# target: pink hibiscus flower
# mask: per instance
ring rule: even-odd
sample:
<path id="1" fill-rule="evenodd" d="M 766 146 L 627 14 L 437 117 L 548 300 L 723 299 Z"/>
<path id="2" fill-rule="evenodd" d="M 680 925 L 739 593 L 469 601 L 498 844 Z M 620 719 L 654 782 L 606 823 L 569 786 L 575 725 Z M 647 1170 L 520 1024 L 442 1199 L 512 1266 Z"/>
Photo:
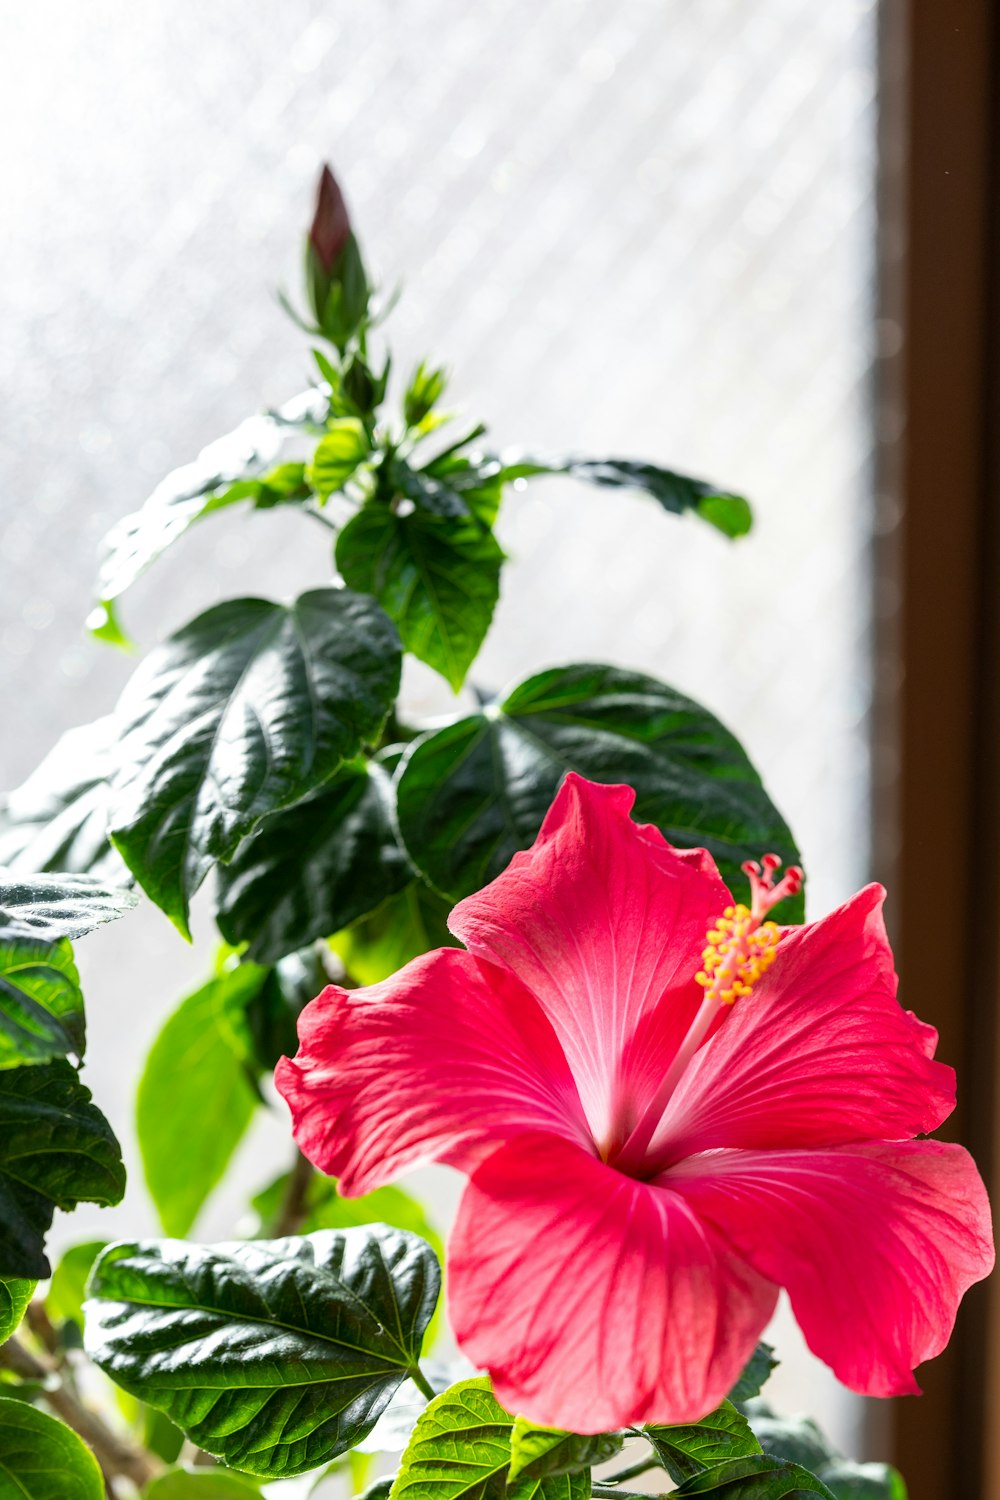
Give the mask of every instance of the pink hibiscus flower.
<path id="1" fill-rule="evenodd" d="M 298 1057 L 281 1061 L 276 1077 L 303 1152 L 350 1196 L 433 1159 L 469 1174 L 449 1250 L 449 1305 L 458 1341 L 471 1360 L 491 1373 L 499 1400 L 538 1423 L 588 1433 L 644 1422 L 696 1421 L 730 1390 L 785 1287 L 809 1345 L 852 1390 L 882 1396 L 919 1391 L 911 1370 L 946 1346 L 961 1297 L 994 1263 L 988 1201 L 972 1159 L 960 1146 L 912 1138 L 935 1129 L 954 1107 L 954 1072 L 932 1058 L 937 1034 L 899 1006 L 879 887 L 870 886 L 823 920 L 783 931 L 764 919 L 801 877 L 793 870 L 775 885 L 776 859 L 751 872 L 753 909 L 736 906 L 707 852 L 673 849 L 655 828 L 631 821 L 632 790 L 567 776 L 534 846 L 452 913 L 450 928 L 467 946 L 424 954 L 386 982 L 358 991 L 329 987 L 302 1013 Z"/>

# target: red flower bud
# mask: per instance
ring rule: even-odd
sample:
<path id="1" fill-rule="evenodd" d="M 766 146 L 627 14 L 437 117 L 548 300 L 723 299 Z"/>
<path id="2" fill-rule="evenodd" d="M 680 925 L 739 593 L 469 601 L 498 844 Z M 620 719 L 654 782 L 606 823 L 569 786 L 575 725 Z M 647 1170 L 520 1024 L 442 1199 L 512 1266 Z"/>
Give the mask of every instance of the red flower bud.
<path id="1" fill-rule="evenodd" d="M 330 274 L 351 233 L 351 227 L 347 209 L 341 190 L 328 165 L 324 164 L 320 179 L 315 213 L 309 233 L 309 238 L 319 263 L 326 275 Z"/>

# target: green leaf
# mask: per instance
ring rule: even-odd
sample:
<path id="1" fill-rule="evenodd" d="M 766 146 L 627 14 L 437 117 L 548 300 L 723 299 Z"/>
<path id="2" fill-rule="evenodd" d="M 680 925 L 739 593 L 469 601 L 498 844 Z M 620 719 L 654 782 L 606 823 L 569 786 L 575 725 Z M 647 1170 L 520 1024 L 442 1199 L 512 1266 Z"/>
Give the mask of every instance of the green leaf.
<path id="1" fill-rule="evenodd" d="M 189 1231 L 209 1193 L 218 1184 L 259 1103 L 248 1065 L 253 1049 L 244 1014 L 245 1006 L 263 985 L 267 972 L 249 963 L 216 977 L 184 999 L 165 1023 L 149 1052 L 138 1088 L 136 1124 L 146 1183 L 166 1233 L 182 1237 Z"/>
<path id="2" fill-rule="evenodd" d="M 75 728 L 64 734 L 27 780 L 4 799 L 0 815 L 0 865 L 21 873 L 51 872 L 89 874 L 114 884 L 129 880 L 127 871 L 108 839 L 108 781 L 113 769 L 114 720 L 108 715 L 94 723 Z"/>
<path id="3" fill-rule="evenodd" d="M 818 1494 L 831 1500 L 831 1493 L 820 1480 L 801 1467 L 767 1455 L 741 1458 L 714 1465 L 689 1479 L 675 1492 L 678 1496 L 710 1494 L 720 1500 L 780 1500 L 782 1496 L 794 1500 L 803 1494 Z"/>
<path id="4" fill-rule="evenodd" d="M 844 1461 L 840 1461 L 821 1470 L 818 1476 L 837 1500 L 907 1500 L 907 1488 L 901 1474 L 890 1465 L 882 1463 L 855 1464 Z"/>
<path id="5" fill-rule="evenodd" d="M 457 946 L 457 941 L 447 929 L 446 920 L 451 904 L 443 900 L 420 881 L 414 880 L 398 894 L 389 898 L 374 912 L 333 937 L 330 945 L 339 956 L 352 980 L 361 985 L 371 985 L 389 977 L 413 958 L 438 947 Z"/>
<path id="6" fill-rule="evenodd" d="M 779 1362 L 775 1359 L 772 1346 L 760 1340 L 734 1388 L 729 1392 L 729 1400 L 738 1404 L 757 1397 Z"/>
<path id="7" fill-rule="evenodd" d="M 507 1488 L 506 1479 L 511 1460 L 512 1417 L 495 1400 L 488 1377 L 479 1377 L 455 1384 L 429 1404 L 417 1422 L 391 1490 L 391 1500 L 503 1500 L 505 1494 L 517 1500 L 586 1500 L 590 1493 L 590 1471 L 547 1478 L 521 1478 Z"/>
<path id="8" fill-rule="evenodd" d="M 6 1341 L 18 1328 L 34 1292 L 36 1283 L 32 1280 L 16 1278 L 0 1278 L 0 1344 Z"/>
<path id="9" fill-rule="evenodd" d="M 489 628 L 499 591 L 499 578 L 503 554 L 493 534 L 473 517 L 443 517 L 415 507 L 410 515 L 400 514 L 378 500 L 367 503 L 341 531 L 336 544 L 336 564 L 349 587 L 374 595 L 397 624 L 405 649 L 441 673 L 457 692 Z"/>
<path id="10" fill-rule="evenodd" d="M 27 1063 L 34 1064 L 70 1054 L 82 1060 L 85 1047 L 85 1024 L 83 998 L 71 946 L 65 938 L 50 942 L 9 937 L 0 929 L 0 1070 Z"/>
<path id="11" fill-rule="evenodd" d="M 136 897 L 128 891 L 110 888 L 86 876 L 42 874 L 17 878 L 10 872 L 0 872 L 0 930 L 6 940 L 49 940 L 81 937 L 103 924 L 119 918 L 136 905 Z"/>
<path id="12" fill-rule="evenodd" d="M 307 482 L 323 502 L 332 494 L 341 490 L 358 468 L 371 455 L 371 444 L 362 422 L 352 416 L 331 420 L 325 434 L 321 439 L 306 470 Z"/>
<path id="13" fill-rule="evenodd" d="M 247 943 L 247 957 L 266 964 L 337 931 L 373 911 L 388 896 L 403 888 L 411 877 L 410 865 L 396 838 L 393 825 L 394 794 L 390 778 L 379 764 L 359 758 L 342 767 L 318 792 L 289 809 L 266 818 L 229 865 L 219 870 L 217 925 L 229 943 Z"/>
<path id="14" fill-rule="evenodd" d="M 230 1465 L 264 1477 L 279 1478 L 307 1471 L 345 1452 L 368 1433 L 418 1358 L 421 1341 L 439 1295 L 440 1271 L 432 1251 L 415 1237 L 380 1225 L 281 1240 L 202 1247 L 170 1241 L 113 1245 L 95 1266 L 87 1308 L 86 1347 L 92 1359 L 119 1385 L 166 1412 L 191 1440 Z"/>
<path id="15" fill-rule="evenodd" d="M 298 1047 L 297 1019 L 303 1009 L 330 981 L 316 946 L 284 956 L 267 974 L 259 990 L 249 996 L 245 1008 L 245 1030 L 249 1037 L 256 1071 L 271 1072 L 281 1056 L 293 1056 Z"/>
<path id="16" fill-rule="evenodd" d="M 752 528 L 752 513 L 746 498 L 701 480 L 695 479 L 647 462 L 614 459 L 592 460 L 565 458 L 551 460 L 526 458 L 505 460 L 502 471 L 503 480 L 523 479 L 541 475 L 563 474 L 604 487 L 638 489 L 651 496 L 668 512 L 679 514 L 689 512 L 697 515 L 730 538 L 742 536 Z"/>
<path id="17" fill-rule="evenodd" d="M 763 1451 L 818 1472 L 839 1456 L 824 1435 L 818 1425 L 812 1418 L 802 1415 L 786 1418 L 760 1414 L 752 1408 L 748 1414 L 754 1432 Z M 765 1403 L 756 1403 L 763 1407 Z"/>
<path id="18" fill-rule="evenodd" d="M 0 1397 L 0 1500 L 104 1500 L 105 1488 L 100 1469 L 91 1451 L 71 1429 L 59 1420 L 23 1402 Z"/>
<path id="19" fill-rule="evenodd" d="M 724 1401 L 718 1408 L 696 1423 L 670 1426 L 650 1425 L 642 1429 L 652 1446 L 658 1460 L 678 1485 L 704 1469 L 728 1459 L 741 1458 L 760 1453 L 761 1447 L 746 1417 L 728 1401 Z"/>
<path id="20" fill-rule="evenodd" d="M 137 645 L 121 624 L 115 601 L 111 599 L 97 603 L 87 616 L 84 623 L 87 631 L 93 638 L 129 654 L 135 651 Z"/>
<path id="21" fill-rule="evenodd" d="M 505 867 L 514 853 L 533 842 L 566 770 L 572 769 L 597 782 L 628 782 L 636 791 L 635 818 L 655 824 L 672 844 L 707 847 L 734 893 L 748 894 L 741 862 L 772 851 L 788 862 L 799 858 L 791 836 L 738 741 L 705 709 L 652 678 L 608 666 L 576 665 L 542 672 L 516 687 L 502 702 L 423 736 L 408 749 L 397 777 L 398 825 L 411 860 L 432 885 L 453 900 L 479 889 Z M 801 919 L 801 896 L 778 907 L 780 921 Z"/>
<path id="22" fill-rule="evenodd" d="M 189 900 L 215 861 L 228 861 L 264 816 L 293 804 L 324 783 L 342 762 L 378 736 L 399 687 L 400 653 L 395 629 L 377 604 L 342 588 L 307 592 L 289 607 L 259 599 L 235 599 L 208 610 L 153 652 L 134 675 L 119 704 L 120 767 L 113 786 L 112 834 L 116 845 L 146 891 L 187 936 Z"/>
<path id="23" fill-rule="evenodd" d="M 87 1280 L 94 1262 L 106 1245 L 106 1240 L 91 1240 L 73 1246 L 65 1251 L 54 1269 L 44 1303 L 47 1314 L 54 1325 L 74 1321 L 82 1331 L 84 1320 L 82 1310 Z"/>
<path id="24" fill-rule="evenodd" d="M 414 427 L 421 423 L 438 403 L 447 385 L 447 371 L 443 368 L 432 368 L 421 362 L 417 367 L 404 394 L 403 401 L 404 418 L 408 426 Z"/>
<path id="25" fill-rule="evenodd" d="M 218 1469 L 205 1469 L 177 1468 L 154 1479 L 143 1491 L 143 1500 L 258 1500 L 260 1489 L 250 1479 Z"/>
<path id="26" fill-rule="evenodd" d="M 383 1186 L 367 1194 L 350 1198 L 341 1197 L 333 1180 L 318 1174 L 311 1177 L 305 1196 L 306 1215 L 300 1232 L 307 1233 L 323 1230 L 338 1230 L 374 1224 L 382 1224 L 414 1234 L 429 1243 L 440 1260 L 444 1260 L 444 1247 L 440 1236 L 428 1218 L 422 1204 L 396 1185 Z M 277 1218 L 287 1192 L 290 1174 L 284 1173 L 275 1179 L 251 1200 L 251 1206 L 259 1218 L 262 1233 L 266 1233 Z"/>
<path id="27" fill-rule="evenodd" d="M 275 412 L 258 414 L 248 419 L 232 432 L 208 445 L 193 462 L 173 471 L 156 488 L 141 508 L 115 525 L 106 538 L 97 585 L 98 597 L 104 607 L 126 590 L 159 556 L 203 516 L 245 498 L 256 498 L 257 490 L 240 482 L 262 477 L 277 464 L 288 441 L 323 419 L 327 404 L 318 391 L 307 391 Z"/>
<path id="28" fill-rule="evenodd" d="M 521 1477 L 539 1479 L 577 1473 L 607 1461 L 620 1452 L 624 1442 L 624 1434 L 608 1433 L 589 1436 L 582 1436 L 559 1430 L 535 1426 L 519 1415 L 513 1424 L 509 1478 L 511 1483 Z"/>
<path id="29" fill-rule="evenodd" d="M 68 1212 L 84 1200 L 104 1206 L 118 1203 L 124 1194 L 125 1176 L 119 1145 L 104 1116 L 91 1102 L 91 1095 L 69 1063 L 61 1059 L 47 1064 L 0 1071 L 0 1276 L 45 1279 L 52 1272 L 44 1251 L 44 1239 L 56 1207 Z"/>

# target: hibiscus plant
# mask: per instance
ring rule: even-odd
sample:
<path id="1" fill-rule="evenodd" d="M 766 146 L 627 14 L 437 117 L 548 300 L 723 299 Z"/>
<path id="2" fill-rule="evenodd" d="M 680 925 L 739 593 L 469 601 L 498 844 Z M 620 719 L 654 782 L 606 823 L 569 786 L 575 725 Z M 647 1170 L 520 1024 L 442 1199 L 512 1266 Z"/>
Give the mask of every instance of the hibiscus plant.
<path id="1" fill-rule="evenodd" d="M 493 528 L 504 493 L 547 473 L 644 493 L 664 510 L 738 538 L 752 521 L 742 496 L 646 461 L 494 453 L 443 409 L 445 371 L 423 363 L 396 387 L 381 328 L 390 309 L 373 287 L 338 185 L 325 169 L 307 242 L 305 306 L 289 309 L 313 346 L 314 385 L 282 408 L 252 417 L 171 476 L 107 538 L 91 629 L 121 643 L 118 599 L 188 529 L 224 507 L 294 511 L 316 522 L 316 545 L 332 546 L 330 583 L 291 600 L 230 598 L 182 626 L 141 660 L 113 713 L 68 733 L 3 807 L 0 842 L 0 1493 L 44 1500 L 301 1498 L 324 1480 L 386 1500 L 628 1500 L 643 1473 L 683 1495 L 902 1497 L 894 1469 L 843 1459 L 807 1417 L 779 1418 L 759 1394 L 774 1362 L 761 1338 L 784 1288 L 809 1345 L 851 1390 L 882 1397 L 917 1391 L 913 1368 L 944 1348 L 963 1292 L 993 1264 L 988 1203 L 963 1148 L 926 1139 L 954 1107 L 954 1074 L 934 1057 L 935 1033 L 900 1006 L 877 886 L 806 924 L 798 849 L 740 744 L 708 710 L 651 677 L 594 662 L 552 668 L 422 726 L 398 699 L 405 651 L 461 690 L 492 619 L 504 558 Z M 212 973 L 174 1009 L 144 1062 L 136 1102 L 144 1176 L 166 1238 L 74 1244 L 52 1263 L 45 1246 L 55 1210 L 119 1203 L 126 1188 L 119 1143 L 84 1083 L 85 1013 L 71 943 L 147 897 L 188 937 L 192 899 L 204 884 L 222 944 Z M 239 1237 L 208 1245 L 189 1238 L 256 1112 L 290 1112 L 288 1170 L 257 1186 Z M 440 1310 L 443 1250 L 426 1208 L 394 1179 L 433 1160 L 468 1178 L 447 1251 L 447 1321 Z"/>

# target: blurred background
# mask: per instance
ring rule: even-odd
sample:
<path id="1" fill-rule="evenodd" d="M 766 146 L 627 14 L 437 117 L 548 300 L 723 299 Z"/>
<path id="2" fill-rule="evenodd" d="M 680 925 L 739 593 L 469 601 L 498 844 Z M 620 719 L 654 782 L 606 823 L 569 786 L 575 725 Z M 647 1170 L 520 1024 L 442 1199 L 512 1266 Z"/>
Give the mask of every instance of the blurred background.
<path id="1" fill-rule="evenodd" d="M 278 308 L 276 287 L 298 292 L 302 241 L 319 163 L 329 158 L 343 183 L 369 265 L 404 294 L 388 330 L 402 372 L 428 354 L 452 369 L 452 397 L 488 422 L 496 445 L 654 459 L 747 493 L 757 509 L 754 534 L 734 545 L 637 497 L 550 479 L 508 499 L 499 534 L 512 559 L 477 678 L 488 689 L 550 664 L 596 658 L 650 671 L 704 702 L 742 738 L 803 848 L 816 917 L 868 879 L 872 866 L 872 743 L 879 786 L 896 764 L 872 713 L 874 670 L 899 602 L 883 547 L 898 510 L 876 491 L 875 441 L 892 446 L 903 421 L 883 399 L 877 424 L 872 361 L 898 355 L 904 330 L 878 285 L 879 7 L 871 0 L 805 7 L 796 0 L 511 0 L 281 4 L 37 0 L 2 12 L 0 115 L 4 208 L 0 249 L 0 382 L 7 417 L 0 432 L 0 670 L 7 713 L 0 745 L 0 787 L 17 785 L 64 729 L 110 710 L 132 664 L 84 635 L 100 536 L 165 474 L 257 408 L 282 401 L 309 381 L 308 344 Z M 132 1174 L 123 1206 L 58 1221 L 56 1242 L 156 1230 L 135 1155 L 131 1097 L 139 1060 L 166 1014 L 209 965 L 212 935 L 203 916 L 190 949 L 150 906 L 78 949 L 92 1021 L 87 1079 L 123 1141 Z M 197 528 L 129 594 L 123 618 L 145 647 L 214 601 L 237 594 L 287 595 L 330 576 L 324 534 L 295 515 L 225 513 Z M 838 1387 L 781 1317 L 774 1401 L 815 1414 L 850 1453 L 884 1446 L 861 1402 Z M 237 1174 L 199 1221 L 200 1238 L 226 1235 L 246 1195 L 286 1162 L 288 1126 L 279 1106 L 244 1145 Z M 447 707 L 448 690 L 428 672 L 412 671 L 405 692 L 414 715 Z M 444 1173 L 427 1179 L 444 1220 L 457 1190 Z M 899 840 L 882 826 L 887 860 Z"/>

